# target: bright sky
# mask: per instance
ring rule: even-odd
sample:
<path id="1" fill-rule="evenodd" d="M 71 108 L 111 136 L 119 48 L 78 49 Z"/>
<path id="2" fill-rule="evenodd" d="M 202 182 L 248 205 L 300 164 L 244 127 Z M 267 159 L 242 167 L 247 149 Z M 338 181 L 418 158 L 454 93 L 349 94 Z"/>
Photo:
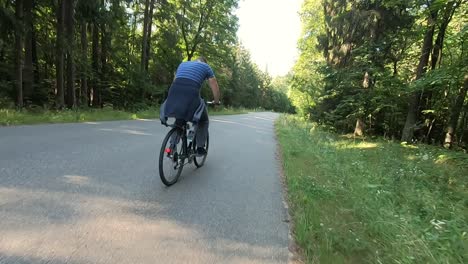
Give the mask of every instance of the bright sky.
<path id="1" fill-rule="evenodd" d="M 298 14 L 303 0 L 240 0 L 237 12 L 240 26 L 238 36 L 242 44 L 250 51 L 253 61 L 263 70 L 267 68 L 270 75 L 275 76 L 279 76 L 286 75 L 292 68 L 297 57 L 297 42 L 300 36 L 301 28 L 300 19 Z"/>

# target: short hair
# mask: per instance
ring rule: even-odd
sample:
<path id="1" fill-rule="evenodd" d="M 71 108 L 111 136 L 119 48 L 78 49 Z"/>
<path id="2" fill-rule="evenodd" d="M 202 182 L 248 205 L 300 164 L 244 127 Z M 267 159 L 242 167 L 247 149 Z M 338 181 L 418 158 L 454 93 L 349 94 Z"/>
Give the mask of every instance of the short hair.
<path id="1" fill-rule="evenodd" d="M 197 61 L 201 61 L 202 62 L 207 63 L 207 61 L 205 57 L 201 56 L 200 55 L 197 59 Z"/>

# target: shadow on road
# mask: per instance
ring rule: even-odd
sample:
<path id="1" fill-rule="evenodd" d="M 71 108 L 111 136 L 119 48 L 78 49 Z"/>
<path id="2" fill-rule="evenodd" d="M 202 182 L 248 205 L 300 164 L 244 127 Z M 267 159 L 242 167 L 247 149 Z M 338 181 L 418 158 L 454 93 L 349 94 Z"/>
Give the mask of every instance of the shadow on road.
<path id="1" fill-rule="evenodd" d="M 212 118 L 211 126 L 214 141 L 205 167 L 195 170 L 193 165 L 188 165 L 180 181 L 171 188 L 163 187 L 156 170 L 155 154 L 160 143 L 151 142 L 150 147 L 145 137 L 124 151 L 108 150 L 114 154 L 111 161 L 99 155 L 85 164 L 70 168 L 63 166 L 48 170 L 47 165 L 13 172 L 16 168 L 9 170 L 6 176 L 0 177 L 0 263 L 216 263 L 284 263 L 287 258 L 288 233 L 285 212 L 282 206 L 281 188 L 274 159 L 275 150 L 272 113 L 244 116 L 241 121 L 232 117 Z M 152 136 L 151 130 L 140 124 L 142 133 Z M 133 159 L 128 157 L 142 151 L 144 146 L 147 152 Z M 93 167 L 97 162 L 110 164 L 97 168 Z M 134 131 L 132 127 L 120 127 L 116 129 Z M 161 140 L 162 132 L 155 140 Z"/>

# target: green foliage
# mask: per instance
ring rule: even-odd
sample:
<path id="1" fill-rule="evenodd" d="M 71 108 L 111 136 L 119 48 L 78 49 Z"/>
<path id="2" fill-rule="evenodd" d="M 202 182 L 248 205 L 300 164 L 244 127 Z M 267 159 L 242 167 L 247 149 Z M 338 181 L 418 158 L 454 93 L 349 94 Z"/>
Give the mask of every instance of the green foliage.
<path id="1" fill-rule="evenodd" d="M 467 188 L 468 160 L 466 154 L 447 151 L 436 147 L 420 145 L 419 147 L 381 141 L 362 141 L 326 132 L 318 125 L 302 121 L 293 116 L 282 116 L 276 123 L 278 137 L 281 147 L 289 200 L 294 224 L 294 236 L 301 247 L 308 263 L 466 263 L 468 259 L 468 238 L 466 232 L 468 220 Z"/>
<path id="2" fill-rule="evenodd" d="M 331 0 L 307 0 L 303 4 L 301 14 L 303 29 L 302 36 L 298 43 L 300 54 L 294 69 L 289 92 L 290 98 L 300 115 L 342 132 L 353 132 L 357 119 L 365 122 L 365 133 L 372 135 L 381 135 L 392 138 L 400 138 L 407 117 L 409 100 L 415 92 L 420 94 L 420 104 L 417 109 L 414 140 L 431 143 L 440 142 L 444 139 L 444 132 L 467 71 L 466 53 L 467 49 L 467 6 L 458 1 L 403 1 L 397 0 L 353 1 Z M 425 68 L 427 72 L 415 82 L 416 69 L 420 62 L 423 39 L 428 28 L 435 24 L 429 60 Z M 456 131 L 461 144 L 466 144 L 468 138 L 464 135 L 466 128 L 466 110 L 463 111 L 458 121 L 462 127 Z M 437 39 L 442 36 L 441 61 L 435 61 Z M 428 23 L 427 18 L 431 13 L 434 24 Z M 454 9 L 453 18 L 449 15 Z"/>
<path id="3" fill-rule="evenodd" d="M 145 15 L 151 8 L 145 5 L 152 1 L 126 1 L 116 0 L 106 1 L 76 0 L 74 7 L 74 43 L 64 43 L 66 50 L 73 50 L 74 77 L 65 76 L 65 83 L 74 82 L 78 107 L 101 107 L 108 106 L 122 110 L 137 111 L 160 104 L 166 97 L 177 67 L 183 60 L 192 59 L 200 55 L 205 56 L 215 72 L 221 90 L 223 102 L 229 106 L 257 108 L 258 107 L 279 111 L 292 111 L 284 89 L 280 93 L 264 83 L 270 77 L 261 72 L 251 60 L 248 51 L 239 46 L 236 35 L 238 27 L 238 19 L 234 12 L 238 5 L 238 0 L 217 1 L 211 0 L 196 1 L 180 0 L 156 1 L 153 10 L 150 34 L 148 42 L 148 67 L 143 70 L 141 66 L 142 57 L 143 27 Z M 30 30 L 34 32 L 33 49 L 34 56 L 33 61 L 34 74 L 33 78 L 34 96 L 25 102 L 27 107 L 44 106 L 51 109 L 55 109 L 57 81 L 56 71 L 57 65 L 57 13 L 59 1 L 49 1 L 37 0 L 31 13 L 33 24 Z M 16 101 L 15 70 L 15 28 L 23 22 L 18 20 L 15 15 L 15 2 L 10 0 L 2 0 L 0 6 L 0 98 L 10 98 L 4 105 L 10 105 Z M 202 92 L 204 97 L 211 98 L 211 90 L 205 86 Z M 66 99 L 69 92 L 65 91 Z"/>

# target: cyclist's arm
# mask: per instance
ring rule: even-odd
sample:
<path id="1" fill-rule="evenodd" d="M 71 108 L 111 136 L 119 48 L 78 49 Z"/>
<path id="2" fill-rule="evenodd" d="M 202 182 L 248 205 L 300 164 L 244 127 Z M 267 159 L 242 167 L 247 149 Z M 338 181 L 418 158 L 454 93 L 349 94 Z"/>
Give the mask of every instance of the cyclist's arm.
<path id="1" fill-rule="evenodd" d="M 208 83 L 213 93 L 214 99 L 214 103 L 218 104 L 220 101 L 220 92 L 219 87 L 217 81 L 215 77 L 208 79 Z"/>

